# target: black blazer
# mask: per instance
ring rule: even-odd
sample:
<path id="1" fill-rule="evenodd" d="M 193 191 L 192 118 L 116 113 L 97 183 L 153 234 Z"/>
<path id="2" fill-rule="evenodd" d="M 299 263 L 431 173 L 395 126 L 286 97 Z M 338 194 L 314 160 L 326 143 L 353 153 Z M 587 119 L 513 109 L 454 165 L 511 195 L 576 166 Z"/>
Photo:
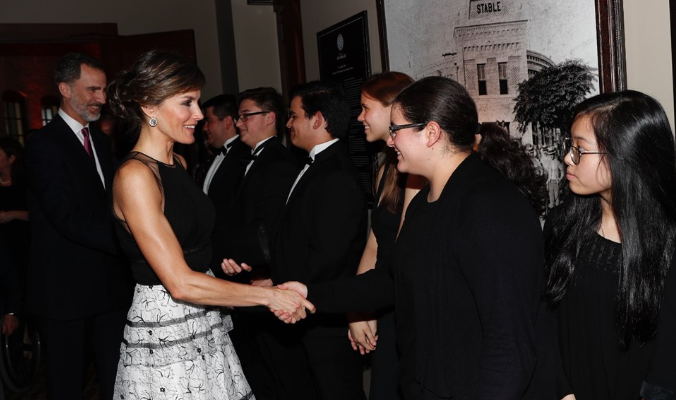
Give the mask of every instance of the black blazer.
<path id="1" fill-rule="evenodd" d="M 0 231 L 0 320 L 7 313 L 14 313 L 19 314 L 22 310 L 22 282 L 16 265 L 13 260 L 7 244 L 4 232 Z"/>
<path id="2" fill-rule="evenodd" d="M 437 201 L 427 203 L 428 185 L 409 204 L 403 226 L 395 244 L 394 259 L 389 269 L 374 269 L 358 276 L 308 287 L 308 298 L 318 309 L 327 312 L 368 311 L 395 303 L 397 344 L 400 357 L 399 383 L 404 399 L 518 399 L 541 400 L 557 399 L 555 372 L 557 348 L 553 314 L 541 300 L 544 284 L 544 250 L 539 220 L 526 198 L 506 178 L 472 154 L 453 172 Z"/>
<path id="3" fill-rule="evenodd" d="M 109 137 L 97 130 L 90 128 L 91 137 L 105 178 L 105 189 L 94 164 L 86 153 L 83 146 L 63 119 L 57 115 L 51 122 L 31 137 L 26 148 L 26 168 L 29 188 L 28 197 L 32 238 L 27 305 L 29 311 L 40 316 L 57 319 L 76 319 L 124 307 L 128 300 L 127 282 L 128 268 L 116 255 L 118 251 L 113 229 L 109 192 L 112 188 L 113 164 Z"/>
<path id="4" fill-rule="evenodd" d="M 234 259 L 238 262 L 244 262 L 254 267 L 266 268 L 270 262 L 271 257 L 270 242 L 273 235 L 279 214 L 286 200 L 291 187 L 297 176 L 299 171 L 296 160 L 278 138 L 274 137 L 266 142 L 263 149 L 253 163 L 249 171 L 243 178 L 235 197 L 224 242 L 213 243 L 214 247 L 222 249 L 222 255 Z"/>
<path id="5" fill-rule="evenodd" d="M 276 284 L 294 280 L 307 284 L 327 281 L 355 274 L 366 242 L 366 233 L 367 212 L 364 190 L 359 174 L 342 142 L 338 141 L 316 156 L 314 161 L 297 184 L 283 210 L 275 242 L 274 261 L 272 267 L 272 277 Z M 345 335 L 346 315 L 318 315 L 307 320 L 306 326 L 310 327 L 310 332 L 320 335 Z"/>
<path id="6" fill-rule="evenodd" d="M 235 196 L 240 185 L 244 170 L 246 166 L 243 162 L 243 158 L 251 155 L 251 149 L 238 138 L 232 142 L 232 147 L 219 166 L 213 177 L 208 190 L 208 196 L 214 205 L 216 213 L 216 218 L 213 231 L 211 236 L 213 251 L 211 264 L 211 268 L 217 276 L 222 276 L 220 265 L 224 255 L 224 247 L 221 245 L 226 242 L 228 229 L 230 226 L 230 219 Z"/>

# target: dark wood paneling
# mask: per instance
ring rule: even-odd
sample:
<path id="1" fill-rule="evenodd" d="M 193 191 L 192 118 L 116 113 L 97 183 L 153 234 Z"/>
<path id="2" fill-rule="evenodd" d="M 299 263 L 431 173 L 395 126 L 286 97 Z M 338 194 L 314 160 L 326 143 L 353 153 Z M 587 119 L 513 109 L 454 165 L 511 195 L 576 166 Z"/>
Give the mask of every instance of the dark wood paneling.
<path id="1" fill-rule="evenodd" d="M 282 82 L 282 94 L 286 100 L 288 97 L 289 90 L 298 84 L 306 82 L 306 76 L 304 54 L 301 9 L 300 4 L 300 0 L 276 0 L 274 10 L 277 16 L 278 39 Z"/>
<path id="2" fill-rule="evenodd" d="M 622 0 L 596 0 L 597 38 L 599 65 L 599 85 L 601 92 L 609 92 L 625 90 L 627 86 L 626 77 L 626 63 L 624 37 L 624 24 L 623 5 Z"/>

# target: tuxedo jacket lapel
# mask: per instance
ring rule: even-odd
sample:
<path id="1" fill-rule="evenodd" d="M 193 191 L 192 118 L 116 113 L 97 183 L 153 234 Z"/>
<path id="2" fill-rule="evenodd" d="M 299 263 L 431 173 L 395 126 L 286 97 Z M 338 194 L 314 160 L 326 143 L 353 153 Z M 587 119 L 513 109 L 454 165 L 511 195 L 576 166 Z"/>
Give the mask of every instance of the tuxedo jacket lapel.
<path id="1" fill-rule="evenodd" d="M 111 188 L 113 175 L 112 154 L 107 150 L 111 147 L 105 142 L 109 140 L 105 135 L 105 134 L 96 130 L 90 129 L 92 140 L 93 138 L 96 153 L 100 164 L 105 184 L 105 187 L 101 186 L 101 189 L 105 191 L 105 188 Z M 93 170 L 98 178 L 95 162 Z"/>
<path id="2" fill-rule="evenodd" d="M 340 141 L 338 141 L 316 155 L 314 161 L 300 179 L 291 193 L 286 204 L 291 203 L 293 199 L 301 193 L 302 193 L 305 187 L 313 178 L 313 176 L 322 170 L 322 164 L 336 153 L 341 148 L 337 147 L 342 145 Z"/>
<path id="3" fill-rule="evenodd" d="M 232 150 L 225 155 L 223 160 L 222 160 L 211 181 L 211 185 L 212 184 L 219 181 L 225 173 L 225 172 L 228 168 L 233 158 Z M 209 191 L 211 191 L 211 186 L 210 184 Z"/>
<path id="4" fill-rule="evenodd" d="M 242 159 L 250 154 L 250 148 L 238 139 L 233 142 L 232 146 L 219 166 L 214 175 L 209 186 L 208 195 L 212 200 L 217 208 L 217 215 L 224 215 L 218 209 L 229 209 L 232 200 L 237 194 L 238 189 L 241 183 L 245 166 L 241 163 Z"/>
<path id="5" fill-rule="evenodd" d="M 248 172 L 246 172 L 246 163 L 242 167 L 242 171 L 243 177 L 238 189 L 237 195 L 238 197 L 242 190 L 248 183 L 252 179 L 253 173 L 258 167 L 267 157 L 270 152 L 271 148 L 281 144 L 276 137 L 273 137 L 267 141 L 263 144 L 263 148 L 258 147 L 257 151 L 258 155 L 251 166 Z"/>
<path id="6" fill-rule="evenodd" d="M 225 156 L 214 175 L 212 179 L 212 183 L 220 180 L 229 168 L 236 166 L 232 164 L 240 161 L 236 160 L 238 151 L 239 139 L 233 141 L 232 146 Z"/>

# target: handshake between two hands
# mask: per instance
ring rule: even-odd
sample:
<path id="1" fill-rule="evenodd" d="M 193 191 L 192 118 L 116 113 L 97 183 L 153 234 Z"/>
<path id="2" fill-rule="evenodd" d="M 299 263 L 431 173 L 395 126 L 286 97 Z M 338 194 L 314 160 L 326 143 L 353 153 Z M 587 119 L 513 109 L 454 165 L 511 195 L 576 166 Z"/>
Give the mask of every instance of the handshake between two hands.
<path id="1" fill-rule="evenodd" d="M 264 281 L 255 281 L 251 284 L 255 286 L 267 287 L 267 290 L 272 290 L 268 307 L 274 313 L 277 318 L 286 323 L 295 323 L 307 317 L 307 313 L 314 313 L 316 310 L 314 305 L 306 299 L 307 295 L 307 286 L 299 282 L 288 282 L 276 286 L 272 286 L 272 281 L 268 279 Z M 238 264 L 233 259 L 224 259 L 221 265 L 223 272 L 230 277 L 245 271 L 251 271 L 252 267 L 245 263 Z"/>

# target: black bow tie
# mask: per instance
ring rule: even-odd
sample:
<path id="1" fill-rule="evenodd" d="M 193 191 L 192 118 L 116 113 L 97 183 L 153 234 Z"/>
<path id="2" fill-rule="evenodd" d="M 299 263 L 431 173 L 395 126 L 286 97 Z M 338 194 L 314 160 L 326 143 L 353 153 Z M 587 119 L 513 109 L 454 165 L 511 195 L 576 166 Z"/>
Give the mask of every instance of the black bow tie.
<path id="1" fill-rule="evenodd" d="M 230 148 L 232 148 L 233 144 L 234 143 L 230 143 L 230 144 L 225 145 L 215 150 L 215 155 L 221 154 L 225 156 Z"/>
<path id="2" fill-rule="evenodd" d="M 308 156 L 305 160 L 305 164 L 310 165 L 314 162 L 314 159 L 313 158 Z"/>
<path id="3" fill-rule="evenodd" d="M 242 157 L 242 161 L 248 164 L 251 161 L 256 159 L 264 149 L 264 148 L 267 143 L 267 142 L 259 146 L 255 151 L 255 153 L 251 154 L 252 155 Z"/>

